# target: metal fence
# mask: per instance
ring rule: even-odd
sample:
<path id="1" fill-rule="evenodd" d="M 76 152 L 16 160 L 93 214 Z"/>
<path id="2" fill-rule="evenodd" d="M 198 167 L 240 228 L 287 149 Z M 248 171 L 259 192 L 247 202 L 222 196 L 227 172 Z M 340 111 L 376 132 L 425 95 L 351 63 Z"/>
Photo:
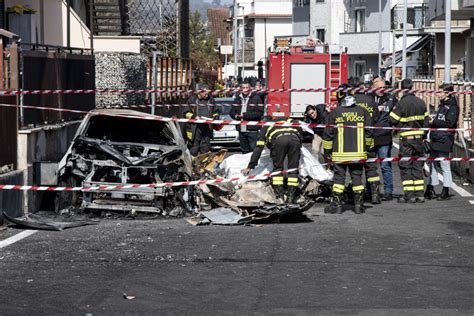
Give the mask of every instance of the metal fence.
<path id="1" fill-rule="evenodd" d="M 456 96 L 458 101 L 460 112 L 458 124 L 459 127 L 469 129 L 474 126 L 474 107 L 472 94 L 460 94 Z M 418 78 L 414 79 L 414 89 L 419 89 L 438 90 L 441 83 L 441 81 L 437 82 L 437 80 L 433 78 Z M 430 110 L 435 110 L 439 107 L 440 99 L 436 94 L 422 94 L 420 96 L 425 102 Z M 454 87 L 455 91 L 460 91 L 473 90 L 474 86 L 470 83 L 458 82 L 454 82 Z M 471 148 L 474 148 L 474 140 L 472 131 L 464 131 L 463 136 L 466 141 L 471 144 Z M 436 78 L 443 78 L 440 76 L 436 76 Z"/>
<path id="2" fill-rule="evenodd" d="M 171 89 L 188 90 L 192 86 L 193 80 L 192 62 L 188 59 L 166 57 L 160 56 L 155 52 L 149 59 L 149 63 L 148 86 L 154 89 Z M 151 94 L 149 98 L 151 105 L 167 104 L 174 103 L 182 103 L 187 101 L 188 94 L 168 93 L 162 93 L 158 94 Z M 177 107 L 168 108 L 164 107 L 152 108 L 151 112 L 162 115 L 177 115 L 181 114 L 173 111 L 177 111 Z"/>
<path id="3" fill-rule="evenodd" d="M 22 88 L 26 90 L 64 89 L 95 89 L 95 61 L 94 56 L 87 51 L 82 50 L 76 53 L 70 49 L 66 50 L 57 47 L 41 45 L 33 47 L 22 47 L 21 55 L 22 67 L 23 71 Z M 64 109 L 75 109 L 87 111 L 95 108 L 95 94 L 60 94 L 58 95 L 27 95 L 23 96 L 22 104 Z M 29 127 L 53 123 L 65 120 L 69 120 L 80 118 L 80 114 L 69 113 L 56 111 L 44 111 L 24 110 L 20 106 L 20 127 Z"/>

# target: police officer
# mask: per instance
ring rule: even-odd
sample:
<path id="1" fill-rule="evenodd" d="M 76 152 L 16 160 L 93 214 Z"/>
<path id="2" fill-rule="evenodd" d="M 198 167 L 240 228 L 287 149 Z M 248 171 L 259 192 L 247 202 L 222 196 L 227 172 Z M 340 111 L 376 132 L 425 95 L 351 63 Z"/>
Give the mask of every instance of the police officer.
<path id="1" fill-rule="evenodd" d="M 443 84 L 440 88 L 443 90 L 439 107 L 437 112 L 433 118 L 429 121 L 431 127 L 436 128 L 456 128 L 460 111 L 456 98 L 452 93 L 454 89 L 453 85 L 449 84 Z M 443 177 L 443 188 L 440 196 L 438 196 L 438 200 L 446 200 L 450 199 L 449 188 L 453 185 L 450 165 L 450 161 L 431 161 L 430 168 L 431 173 L 425 194 L 425 198 L 431 199 L 437 197 L 433 187 L 439 183 L 438 174 L 437 170 L 441 170 Z M 455 132 L 445 131 L 431 131 L 430 136 L 431 146 L 430 144 L 431 151 L 430 156 L 436 158 L 448 158 L 453 150 Z"/>
<path id="2" fill-rule="evenodd" d="M 403 128 L 419 128 L 428 127 L 428 114 L 424 101 L 417 97 L 412 93 L 408 92 L 403 95 L 399 102 L 390 113 L 390 124 Z M 420 203 L 424 202 L 424 184 L 423 161 L 400 161 L 399 165 L 404 194 L 403 198 L 398 201 L 402 203 Z M 423 141 L 425 132 L 417 130 L 400 130 L 400 148 L 399 157 L 420 157 L 424 156 L 424 150 Z M 411 79 L 404 79 L 401 84 L 401 88 L 410 90 L 414 87 Z"/>
<path id="3" fill-rule="evenodd" d="M 210 152 L 211 148 L 211 141 L 213 134 L 213 126 L 208 124 L 203 124 L 185 123 L 186 138 L 191 155 L 195 158 L 198 155 Z M 192 118 L 203 117 L 218 119 L 219 114 L 215 107 L 215 100 L 209 93 L 209 91 L 203 90 L 188 99 L 189 110 L 184 113 L 185 118 L 192 119 Z M 207 87 L 202 87 L 200 88 L 204 89 Z"/>
<path id="4" fill-rule="evenodd" d="M 377 168 L 378 168 L 377 163 L 373 162 L 369 162 L 364 165 L 366 179 L 369 185 L 367 190 L 371 199 L 372 204 L 381 204 L 380 191 L 380 177 Z M 354 95 L 357 106 L 359 106 L 367 110 L 371 117 L 374 124 L 378 122 L 380 115 L 378 105 L 375 101 L 374 97 L 365 93 L 359 92 L 355 92 Z M 356 77 L 351 77 L 348 83 L 354 88 L 365 88 L 364 84 L 362 83 L 360 79 Z M 368 158 L 375 158 L 376 154 L 374 149 L 368 150 Z"/>
<path id="5" fill-rule="evenodd" d="M 283 170 L 285 158 L 288 158 L 288 169 L 295 169 L 299 168 L 299 163 L 300 159 L 303 135 L 301 127 L 275 126 L 276 125 L 263 128 L 259 131 L 259 136 L 254 150 L 247 168 L 241 171 L 244 174 L 248 174 L 250 170 L 256 167 L 265 145 L 271 150 L 271 157 L 273 162 L 274 172 Z M 292 204 L 296 202 L 296 193 L 299 183 L 298 177 L 299 173 L 297 169 L 287 174 L 287 203 Z M 272 184 L 275 192 L 278 197 L 283 198 L 285 193 L 284 180 L 284 176 L 280 174 L 272 177 Z M 286 122 L 293 122 L 289 118 Z"/>
<path id="6" fill-rule="evenodd" d="M 343 164 L 337 164 L 337 162 L 343 162 L 348 160 L 361 159 L 367 159 L 367 150 L 372 149 L 374 145 L 374 141 L 372 137 L 372 130 L 363 128 L 372 125 L 372 120 L 368 111 L 362 107 L 356 105 L 354 97 L 339 91 L 336 96 L 340 105 L 329 114 L 328 124 L 342 126 L 353 126 L 358 128 L 326 128 L 323 135 L 323 143 L 325 158 L 336 163 L 334 166 L 333 188 L 332 201 L 329 206 L 325 208 L 325 213 L 342 213 L 342 201 L 345 185 L 346 171 L 349 171 L 352 181 L 352 189 L 354 193 L 355 206 L 354 213 L 359 214 L 364 213 L 364 186 L 362 180 L 362 176 L 364 165 L 359 163 Z M 344 84 L 339 87 L 341 89 L 346 89 L 350 86 Z"/>

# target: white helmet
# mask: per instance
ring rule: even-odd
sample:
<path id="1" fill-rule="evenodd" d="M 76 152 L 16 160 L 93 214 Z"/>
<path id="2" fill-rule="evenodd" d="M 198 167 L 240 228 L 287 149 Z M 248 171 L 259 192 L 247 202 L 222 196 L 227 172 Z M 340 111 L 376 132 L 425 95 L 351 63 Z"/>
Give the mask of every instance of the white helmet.
<path id="1" fill-rule="evenodd" d="M 349 95 L 347 96 L 342 100 L 341 105 L 343 107 L 349 107 L 354 105 L 355 104 L 356 104 L 355 98 L 352 96 Z"/>

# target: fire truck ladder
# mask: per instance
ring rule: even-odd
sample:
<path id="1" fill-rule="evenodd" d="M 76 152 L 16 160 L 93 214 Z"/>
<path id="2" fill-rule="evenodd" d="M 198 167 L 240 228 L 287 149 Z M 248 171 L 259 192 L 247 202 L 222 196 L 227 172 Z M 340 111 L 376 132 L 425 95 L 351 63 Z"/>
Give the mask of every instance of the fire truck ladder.
<path id="1" fill-rule="evenodd" d="M 332 88 L 337 88 L 341 83 L 341 53 L 331 53 L 330 56 L 330 85 L 328 85 Z M 333 93 L 329 92 L 330 94 L 330 103 L 332 104 L 337 103 L 337 100 Z"/>

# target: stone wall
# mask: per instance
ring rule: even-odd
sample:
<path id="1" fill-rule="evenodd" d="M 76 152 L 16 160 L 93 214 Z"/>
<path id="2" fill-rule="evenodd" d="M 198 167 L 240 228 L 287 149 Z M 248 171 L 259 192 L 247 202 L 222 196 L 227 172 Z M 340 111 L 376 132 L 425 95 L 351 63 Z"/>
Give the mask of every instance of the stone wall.
<path id="1" fill-rule="evenodd" d="M 147 89 L 147 57 L 139 54 L 123 53 L 96 53 L 96 89 Z M 145 104 L 145 94 L 120 94 L 115 93 L 111 94 L 96 94 L 96 108 L 108 108 L 118 106 Z"/>

